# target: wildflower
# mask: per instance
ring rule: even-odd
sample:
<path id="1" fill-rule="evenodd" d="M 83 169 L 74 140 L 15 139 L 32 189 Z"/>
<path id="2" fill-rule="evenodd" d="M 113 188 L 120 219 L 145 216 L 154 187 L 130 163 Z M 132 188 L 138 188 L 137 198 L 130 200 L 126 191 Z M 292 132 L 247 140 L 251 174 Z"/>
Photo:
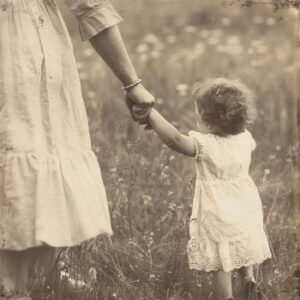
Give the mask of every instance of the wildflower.
<path id="1" fill-rule="evenodd" d="M 182 83 L 177 85 L 176 84 L 176 89 L 179 95 L 182 96 L 186 96 L 188 94 L 189 86 L 186 84 Z"/>
<path id="2" fill-rule="evenodd" d="M 170 35 L 167 37 L 167 41 L 169 44 L 173 44 L 176 43 L 177 39 L 178 38 L 174 35 Z"/>
<path id="3" fill-rule="evenodd" d="M 229 54 L 236 55 L 240 54 L 244 51 L 243 50 L 242 46 L 238 45 L 236 45 L 232 44 L 234 45 L 230 45 L 227 47 L 227 51 Z"/>
<path id="4" fill-rule="evenodd" d="M 197 32 L 197 27 L 190 25 L 188 25 L 183 28 L 184 32 L 189 33 L 193 33 Z"/>
<path id="5" fill-rule="evenodd" d="M 154 44 L 158 43 L 159 41 L 158 37 L 152 33 L 147 34 L 144 38 L 144 41 L 145 43 Z"/>
<path id="6" fill-rule="evenodd" d="M 211 45 L 215 45 L 219 43 L 219 39 L 216 37 L 210 37 L 207 41 L 208 44 Z"/>
<path id="7" fill-rule="evenodd" d="M 63 261 L 59 261 L 58 263 L 58 267 L 61 269 L 65 267 L 66 265 L 67 264 Z"/>
<path id="8" fill-rule="evenodd" d="M 205 45 L 203 43 L 199 42 L 195 45 L 194 55 L 195 54 L 199 57 L 201 55 L 205 52 Z"/>
<path id="9" fill-rule="evenodd" d="M 167 195 L 168 193 L 168 196 L 171 196 L 175 193 L 172 191 L 168 191 Z"/>
<path id="10" fill-rule="evenodd" d="M 262 179 L 262 183 L 265 184 L 267 180 L 267 176 L 270 174 L 270 170 L 268 169 L 264 169 L 264 174 Z"/>
<path id="11" fill-rule="evenodd" d="M 89 281 L 91 282 L 95 282 L 97 279 L 97 272 L 95 268 L 93 267 L 91 267 L 88 272 Z"/>
<path id="12" fill-rule="evenodd" d="M 252 19 L 252 23 L 258 25 L 262 24 L 264 22 L 264 18 L 262 16 L 258 15 L 256 16 Z"/>
<path id="13" fill-rule="evenodd" d="M 148 205 L 152 200 L 152 197 L 148 195 L 143 195 L 142 198 L 144 202 L 144 205 Z"/>
<path id="14" fill-rule="evenodd" d="M 231 20 L 229 18 L 225 17 L 226 18 L 222 18 L 221 23 L 223 26 L 227 26 L 231 25 Z"/>
<path id="15" fill-rule="evenodd" d="M 176 204 L 172 203 L 169 203 L 168 208 L 172 211 L 174 211 L 176 207 Z"/>
<path id="16" fill-rule="evenodd" d="M 259 54 L 263 54 L 267 52 L 268 50 L 266 46 L 262 45 L 261 44 L 258 48 L 257 46 L 257 51 Z"/>
<path id="17" fill-rule="evenodd" d="M 231 45 L 233 45 L 240 44 L 240 38 L 238 36 L 234 35 L 231 35 L 227 37 L 226 42 Z"/>
<path id="18" fill-rule="evenodd" d="M 61 270 L 60 273 L 60 278 L 63 279 L 71 277 L 70 276 L 69 272 L 66 270 Z"/>
<path id="19" fill-rule="evenodd" d="M 280 151 L 282 149 L 280 145 L 277 145 L 276 148 L 277 151 Z"/>
<path id="20" fill-rule="evenodd" d="M 150 279 L 154 279 L 156 276 L 154 274 L 150 274 L 150 277 L 149 275 Z"/>
<path id="21" fill-rule="evenodd" d="M 275 23 L 275 19 L 271 17 L 270 17 L 266 19 L 266 24 L 269 26 L 273 26 Z"/>
<path id="22" fill-rule="evenodd" d="M 270 154 L 269 157 L 270 160 L 272 160 L 276 158 L 276 155 L 274 154 Z"/>
<path id="23" fill-rule="evenodd" d="M 149 49 L 149 45 L 143 43 L 139 45 L 138 45 L 136 49 L 136 52 L 141 54 L 147 52 Z"/>
<path id="24" fill-rule="evenodd" d="M 156 103 L 158 104 L 162 104 L 164 102 L 162 98 L 158 97 L 157 99 L 156 97 Z"/>
<path id="25" fill-rule="evenodd" d="M 115 293 L 113 293 L 112 296 L 113 298 L 117 298 L 117 294 Z"/>

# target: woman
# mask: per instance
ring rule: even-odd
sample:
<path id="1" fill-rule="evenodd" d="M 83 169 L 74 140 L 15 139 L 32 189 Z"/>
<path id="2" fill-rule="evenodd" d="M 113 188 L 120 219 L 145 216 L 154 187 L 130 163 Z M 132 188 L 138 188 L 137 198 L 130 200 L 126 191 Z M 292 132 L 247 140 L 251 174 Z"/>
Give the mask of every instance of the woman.
<path id="1" fill-rule="evenodd" d="M 26 299 L 20 296 L 28 293 L 28 267 L 34 257 L 36 261 L 52 259 L 55 247 L 71 247 L 100 234 L 112 234 L 106 196 L 97 159 L 91 148 L 91 144 L 86 113 L 72 47 L 71 41 L 55 0 L 0 0 L 0 214 L 0 264 L 1 292 L 0 296 L 13 299 Z M 68 0 L 67 4 L 78 20 L 80 33 L 82 40 L 89 40 L 95 49 L 106 62 L 123 85 L 132 101 L 149 105 L 153 102 L 153 96 L 141 85 L 124 45 L 117 25 L 122 20 L 108 0 Z"/>

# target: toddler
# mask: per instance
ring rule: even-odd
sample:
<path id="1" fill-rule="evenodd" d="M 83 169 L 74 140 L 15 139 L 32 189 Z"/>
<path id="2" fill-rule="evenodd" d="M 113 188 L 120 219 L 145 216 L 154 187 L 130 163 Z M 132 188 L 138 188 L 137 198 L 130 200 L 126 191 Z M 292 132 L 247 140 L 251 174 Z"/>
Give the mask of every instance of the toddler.
<path id="1" fill-rule="evenodd" d="M 240 81 L 217 78 L 196 84 L 193 93 L 195 97 L 195 109 L 197 120 L 197 130 L 191 130 L 187 136 L 182 134 L 153 108 L 145 108 L 141 105 L 134 105 L 127 100 L 133 119 L 153 129 L 167 146 L 176 151 L 190 157 L 194 157 L 197 175 L 194 194 L 192 212 L 190 220 L 190 239 L 187 246 L 188 259 L 190 269 L 201 270 L 208 272 L 213 271 L 215 275 L 216 288 L 219 299 L 233 299 L 231 279 L 231 271 L 238 269 L 244 280 L 244 300 L 257 299 L 263 299 L 257 287 L 253 274 L 253 265 L 258 264 L 271 257 L 268 241 L 264 230 L 262 204 L 257 188 L 249 174 L 249 167 L 251 160 L 251 153 L 256 148 L 256 143 L 247 128 L 252 122 L 254 115 L 252 92 Z"/>

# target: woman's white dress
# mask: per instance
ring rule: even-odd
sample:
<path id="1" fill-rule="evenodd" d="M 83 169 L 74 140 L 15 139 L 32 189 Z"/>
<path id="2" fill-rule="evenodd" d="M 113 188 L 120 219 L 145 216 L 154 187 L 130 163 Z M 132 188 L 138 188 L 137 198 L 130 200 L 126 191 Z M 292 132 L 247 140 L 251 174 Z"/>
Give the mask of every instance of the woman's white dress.
<path id="1" fill-rule="evenodd" d="M 197 150 L 195 162 L 197 173 L 192 212 L 190 220 L 190 239 L 187 246 L 189 265 L 191 269 L 210 271 L 221 270 L 228 271 L 242 267 L 260 263 L 271 256 L 270 250 L 263 223 L 262 203 L 256 186 L 249 175 L 249 167 L 251 160 L 251 153 L 257 145 L 250 132 L 247 130 L 242 133 L 225 137 L 192 131 L 188 134 L 194 139 L 197 146 Z"/>
<path id="2" fill-rule="evenodd" d="M 71 40 L 55 0 L 0 0 L 0 249 L 9 249 L 20 250 L 40 245 L 45 243 L 56 247 L 77 245 L 83 241 L 103 233 L 112 234 L 111 224 L 106 195 L 97 158 L 92 150 L 86 111 L 82 96 L 80 82 L 73 53 Z M 78 19 L 79 27 L 82 40 L 86 40 L 105 29 L 118 23 L 122 20 L 107 0 L 66 0 L 67 4 Z"/>

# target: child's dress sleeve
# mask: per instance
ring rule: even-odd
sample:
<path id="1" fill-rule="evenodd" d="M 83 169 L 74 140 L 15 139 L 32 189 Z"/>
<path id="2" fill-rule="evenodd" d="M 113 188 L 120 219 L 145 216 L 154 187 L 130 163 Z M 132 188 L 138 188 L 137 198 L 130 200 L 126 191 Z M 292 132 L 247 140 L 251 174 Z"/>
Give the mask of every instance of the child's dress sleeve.
<path id="1" fill-rule="evenodd" d="M 117 24 L 123 21 L 122 17 L 117 13 L 112 5 L 109 0 L 67 0 L 66 2 L 68 6 L 77 19 L 78 20 L 80 36 L 83 41 L 91 38 L 107 28 Z"/>
<path id="2" fill-rule="evenodd" d="M 256 142 L 253 137 L 251 133 L 247 130 L 246 130 L 248 141 L 250 145 L 251 150 L 254 151 L 256 147 Z"/>
<path id="3" fill-rule="evenodd" d="M 205 142 L 205 138 L 201 133 L 192 130 L 188 132 L 188 135 L 193 138 L 195 146 L 196 151 L 195 156 L 194 155 L 195 160 L 199 160 L 205 157 L 206 153 L 204 144 Z"/>

